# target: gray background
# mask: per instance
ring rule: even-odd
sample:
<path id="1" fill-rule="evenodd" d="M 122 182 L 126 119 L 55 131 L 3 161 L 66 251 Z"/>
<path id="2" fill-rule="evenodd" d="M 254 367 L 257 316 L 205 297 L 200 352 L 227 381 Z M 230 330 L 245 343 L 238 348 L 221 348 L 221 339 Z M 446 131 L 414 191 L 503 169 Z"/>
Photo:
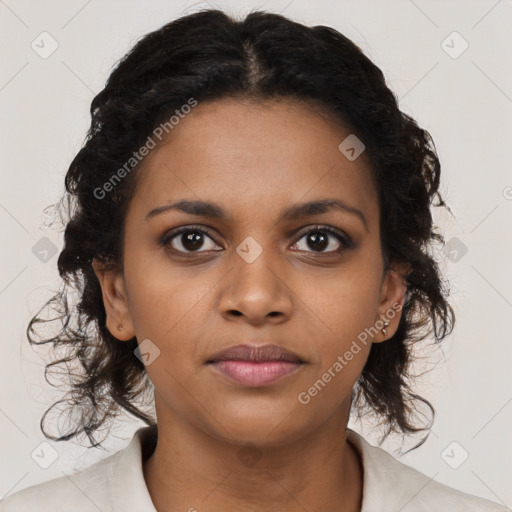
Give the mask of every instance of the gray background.
<path id="1" fill-rule="evenodd" d="M 42 481 L 74 472 L 125 446 L 140 423 L 127 417 L 119 418 L 105 451 L 89 450 L 73 442 L 47 442 L 38 426 L 42 413 L 61 395 L 43 380 L 43 350 L 33 351 L 24 337 L 26 324 L 59 283 L 56 264 L 63 237 L 42 213 L 45 207 L 56 202 L 63 191 L 63 178 L 71 160 L 81 146 L 90 121 L 88 112 L 93 96 L 102 89 L 111 68 L 138 38 L 179 16 L 208 6 L 224 8 L 237 16 L 257 7 L 282 13 L 308 25 L 331 25 L 350 37 L 383 70 L 402 107 L 432 134 L 442 163 L 443 193 L 457 219 L 436 211 L 435 219 L 448 243 L 449 252 L 438 251 L 441 266 L 450 282 L 458 326 L 436 354 L 427 351 L 417 371 L 432 370 L 418 381 L 418 391 L 433 402 L 438 415 L 427 444 L 399 459 L 438 481 L 473 494 L 512 506 L 511 469 L 512 390 L 510 384 L 512 291 L 510 217 L 512 206 L 511 156 L 510 152 L 512 92 L 510 21 L 512 13 L 511 1 L 446 1 L 406 0 L 391 2 L 308 0 L 191 2 L 174 1 L 28 1 L 0 0 L 1 46 L 0 90 L 1 136 L 0 244 L 2 258 L 0 282 L 1 341 L 0 474 L 0 497 Z M 371 422 L 350 425 L 375 443 Z M 32 453 L 45 453 L 47 469 L 36 463 Z M 394 454 L 400 440 L 392 438 L 383 446 Z M 48 56 L 53 44 L 59 46 Z"/>

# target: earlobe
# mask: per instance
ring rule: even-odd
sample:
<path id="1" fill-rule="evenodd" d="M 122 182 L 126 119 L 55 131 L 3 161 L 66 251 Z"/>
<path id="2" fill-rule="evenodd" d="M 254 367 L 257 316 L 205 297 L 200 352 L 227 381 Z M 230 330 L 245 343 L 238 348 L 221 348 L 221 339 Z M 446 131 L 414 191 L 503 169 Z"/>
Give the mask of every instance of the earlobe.
<path id="1" fill-rule="evenodd" d="M 101 287 L 103 302 L 106 313 L 106 325 L 111 334 L 116 338 L 123 341 L 127 341 L 135 336 L 132 319 L 129 310 L 127 296 L 123 276 L 120 271 L 104 268 L 98 260 L 93 259 L 92 265 Z"/>
<path id="2" fill-rule="evenodd" d="M 399 324 L 404 303 L 405 295 L 407 291 L 407 282 L 405 277 L 411 272 L 411 267 L 409 263 L 403 263 L 401 264 L 392 264 L 390 269 L 387 272 L 381 290 L 381 294 L 379 310 L 379 315 L 376 321 L 376 326 L 379 332 L 375 337 L 374 342 L 382 342 L 391 338 L 395 333 Z"/>

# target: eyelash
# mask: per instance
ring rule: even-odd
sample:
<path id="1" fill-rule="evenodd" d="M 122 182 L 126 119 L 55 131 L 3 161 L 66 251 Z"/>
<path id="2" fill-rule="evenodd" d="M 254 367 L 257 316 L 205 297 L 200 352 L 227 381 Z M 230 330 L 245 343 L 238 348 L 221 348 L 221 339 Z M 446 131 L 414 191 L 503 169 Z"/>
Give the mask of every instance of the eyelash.
<path id="1" fill-rule="evenodd" d="M 320 225 L 316 225 L 301 233 L 295 244 L 307 235 L 314 232 L 322 232 L 327 233 L 335 237 L 340 243 L 342 248 L 332 251 L 323 252 L 307 251 L 317 255 L 327 255 L 338 254 L 354 247 L 354 243 L 350 237 L 328 226 Z M 161 246 L 166 247 L 170 246 L 170 242 L 175 238 L 181 234 L 191 232 L 200 233 L 207 236 L 215 242 L 215 237 L 213 233 L 206 228 L 193 225 L 179 227 L 177 229 L 167 233 L 161 238 L 160 243 Z M 208 251 L 193 251 L 187 252 L 176 250 L 172 248 L 173 251 L 181 255 L 189 255 L 200 254 Z M 306 251 L 297 251 L 301 253 Z"/>

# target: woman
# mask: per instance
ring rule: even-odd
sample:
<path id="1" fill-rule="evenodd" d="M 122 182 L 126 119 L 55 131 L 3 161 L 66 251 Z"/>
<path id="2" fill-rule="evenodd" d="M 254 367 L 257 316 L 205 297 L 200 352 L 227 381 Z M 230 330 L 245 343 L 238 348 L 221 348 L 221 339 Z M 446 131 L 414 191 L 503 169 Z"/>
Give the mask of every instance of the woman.
<path id="1" fill-rule="evenodd" d="M 96 447 L 95 433 L 124 409 L 147 423 L 124 449 L 78 473 L 42 483 L 9 496 L 0 505 L 1 512 L 41 510 L 164 511 L 264 510 L 295 511 L 492 511 L 506 508 L 449 488 L 404 465 L 347 428 L 350 413 L 375 412 L 388 433 L 427 434 L 431 423 L 419 424 L 420 406 L 433 407 L 410 388 L 409 372 L 414 344 L 431 332 L 439 342 L 452 331 L 454 319 L 430 245 L 443 240 L 432 224 L 431 206 L 446 206 L 439 192 L 440 164 L 428 133 L 401 111 L 380 70 L 348 39 L 328 26 L 306 27 L 277 14 L 254 12 L 239 22 L 216 10 L 207 10 L 175 20 L 141 39 L 119 64 L 91 105 L 92 124 L 84 146 L 72 162 L 66 177 L 68 220 L 58 266 L 65 286 L 46 306 L 62 311 L 63 329 L 50 339 L 36 340 L 41 317 L 32 319 L 28 332 L 31 343 L 51 342 L 65 351 L 65 357 L 50 364 L 80 363 L 72 381 L 70 413 L 80 418 L 67 433 L 50 439 L 63 440 L 85 433 Z M 154 392 L 155 417 L 144 410 L 147 391 Z M 79 303 L 69 304 L 72 289 L 79 291 Z"/>

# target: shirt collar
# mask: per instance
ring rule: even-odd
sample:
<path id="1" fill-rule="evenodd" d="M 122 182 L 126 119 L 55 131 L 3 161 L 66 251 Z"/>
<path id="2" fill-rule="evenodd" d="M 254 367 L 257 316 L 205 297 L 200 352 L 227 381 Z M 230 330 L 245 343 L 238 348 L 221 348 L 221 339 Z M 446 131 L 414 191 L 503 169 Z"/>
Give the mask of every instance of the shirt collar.
<path id="1" fill-rule="evenodd" d="M 156 426 L 138 428 L 130 443 L 113 457 L 107 469 L 110 486 L 110 497 L 115 511 L 142 510 L 149 512 L 157 512 L 152 500 L 145 482 L 142 462 L 151 455 L 155 447 L 157 432 Z M 383 496 L 385 496 L 390 509 L 394 509 L 392 505 L 399 505 L 402 500 L 392 503 L 393 497 L 386 482 L 392 481 L 396 476 L 399 480 L 401 463 L 393 460 L 396 464 L 390 464 L 389 460 L 391 456 L 383 450 L 369 444 L 366 440 L 353 430 L 347 428 L 347 439 L 356 449 L 361 457 L 363 469 L 363 495 L 361 512 L 372 512 L 381 510 Z"/>
<path id="2" fill-rule="evenodd" d="M 422 511 L 427 509 L 431 510 L 428 497 L 424 498 L 421 492 L 429 486 L 430 490 L 438 484 L 423 474 L 409 467 L 397 460 L 385 450 L 369 443 L 361 436 L 351 429 L 347 429 L 347 440 L 353 444 L 360 454 L 363 467 L 363 495 L 361 512 L 381 512 L 385 506 L 385 510 L 400 510 L 404 512 L 408 510 Z M 426 509 L 424 504 L 426 499 Z"/>
<path id="3" fill-rule="evenodd" d="M 140 427 L 135 433 L 130 443 L 122 450 L 112 457 L 107 470 L 109 482 L 110 497 L 113 510 L 117 512 L 125 512 L 131 510 L 150 512 L 157 512 L 146 485 L 143 472 L 143 454 L 149 456 L 156 431 L 156 427 Z"/>

